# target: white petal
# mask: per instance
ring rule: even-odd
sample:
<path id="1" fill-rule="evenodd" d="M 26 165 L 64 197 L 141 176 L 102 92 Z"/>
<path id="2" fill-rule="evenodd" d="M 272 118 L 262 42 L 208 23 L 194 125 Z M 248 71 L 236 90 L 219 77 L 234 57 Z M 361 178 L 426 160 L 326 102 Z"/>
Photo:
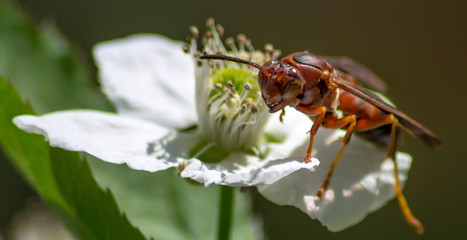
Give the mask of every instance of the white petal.
<path id="1" fill-rule="evenodd" d="M 182 171 L 181 176 L 186 178 L 190 178 L 203 184 L 206 186 L 213 184 L 224 185 L 236 187 L 243 186 L 249 186 L 273 183 L 286 176 L 300 169 L 311 169 L 317 166 L 320 163 L 315 160 L 309 163 L 305 163 L 292 159 L 285 159 L 274 161 L 267 161 L 261 160 L 256 157 L 239 152 L 233 152 L 219 164 L 210 164 L 204 163 L 196 159 L 190 160 L 186 168 Z"/>
<path id="2" fill-rule="evenodd" d="M 301 169 L 311 169 L 317 166 L 320 162 L 314 157 L 311 163 L 302 163 L 309 137 L 307 133 L 310 128 L 312 123 L 309 118 L 293 109 L 289 110 L 283 123 L 280 124 L 278 114 L 274 115 L 267 125 L 265 131 L 273 138 L 281 143 L 269 143 L 264 150 L 266 153 L 266 160 L 261 160 L 256 157 L 239 152 L 235 152 L 229 155 L 227 159 L 218 164 L 210 164 L 204 163 L 196 159 L 190 160 L 188 165 L 181 174 L 182 177 L 191 178 L 206 185 L 215 184 L 234 186 L 249 186 L 267 184 L 271 184 L 288 175 Z"/>
<path id="3" fill-rule="evenodd" d="M 182 44 L 158 35 L 148 35 L 138 35 L 99 44 L 94 48 L 94 54 L 99 70 L 99 75 L 103 90 L 116 106 L 118 113 L 154 121 L 163 125 L 175 128 L 183 128 L 194 124 L 196 120 L 194 97 L 195 86 L 193 58 L 182 51 Z"/>
<path id="4" fill-rule="evenodd" d="M 395 196 L 394 187 L 395 182 L 392 162 L 388 160 L 383 161 L 386 153 L 376 149 L 373 145 L 362 140 L 354 135 L 335 170 L 329 186 L 322 199 L 316 198 L 316 193 L 321 186 L 324 180 L 332 162 L 341 146 L 341 142 L 335 142 L 326 147 L 326 143 L 336 139 L 335 135 L 328 137 L 330 130 L 320 129 L 313 148 L 318 150 L 316 156 L 321 162 L 320 166 L 311 170 L 300 170 L 280 180 L 273 184 L 259 187 L 260 193 L 268 199 L 280 205 L 291 205 L 300 209 L 312 218 L 317 219 L 331 231 L 339 231 L 356 224 L 365 218 L 368 213 L 380 208 Z M 399 166 L 401 185 L 405 183 L 412 159 L 409 155 L 402 153 L 397 153 L 397 161 Z M 342 135 L 342 131 L 337 131 Z"/>
<path id="5" fill-rule="evenodd" d="M 308 133 L 312 125 L 312 122 L 310 118 L 304 114 L 292 108 L 287 108 L 286 113 L 283 119 L 283 122 L 280 122 L 279 117 L 280 113 L 277 113 L 272 116 L 265 128 L 265 133 L 269 135 L 279 142 L 275 143 L 269 143 L 268 146 L 269 150 L 267 158 L 270 159 L 276 159 L 293 158 L 301 161 L 305 157 L 306 149 L 310 136 Z"/>
<path id="6" fill-rule="evenodd" d="M 176 138 L 174 133 L 163 127 L 159 126 L 147 121 L 124 117 L 114 114 L 95 111 L 79 110 L 50 113 L 42 116 L 37 116 L 25 115 L 14 118 L 14 123 L 20 128 L 28 132 L 40 134 L 44 135 L 51 146 L 58 147 L 69 150 L 86 152 L 108 162 L 119 164 L 125 163 L 131 168 L 139 170 L 154 171 L 163 170 L 167 168 L 177 166 L 178 162 L 183 155 L 183 151 L 190 148 L 184 143 L 180 142 L 180 138 Z"/>

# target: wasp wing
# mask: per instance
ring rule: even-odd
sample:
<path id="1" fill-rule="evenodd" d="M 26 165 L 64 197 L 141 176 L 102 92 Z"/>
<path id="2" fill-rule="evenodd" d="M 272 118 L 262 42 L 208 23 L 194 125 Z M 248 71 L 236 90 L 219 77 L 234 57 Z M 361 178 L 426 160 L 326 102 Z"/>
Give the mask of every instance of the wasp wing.
<path id="1" fill-rule="evenodd" d="M 390 105 L 385 102 L 379 97 L 374 93 L 368 90 L 354 85 L 346 80 L 337 78 L 332 81 L 340 88 L 350 93 L 375 106 L 384 111 L 397 117 L 399 123 L 409 131 L 415 135 L 420 138 L 428 145 L 433 148 L 439 147 L 441 144 L 439 139 L 436 135 L 416 121 L 394 107 Z"/>
<path id="2" fill-rule="evenodd" d="M 362 82 L 365 86 L 378 92 L 384 93 L 386 91 L 387 87 L 386 83 L 379 77 L 369 69 L 362 64 L 350 58 L 346 57 L 333 57 L 327 56 L 322 58 L 324 59 L 335 68 L 340 71 L 347 73 L 353 76 L 358 80 Z"/>

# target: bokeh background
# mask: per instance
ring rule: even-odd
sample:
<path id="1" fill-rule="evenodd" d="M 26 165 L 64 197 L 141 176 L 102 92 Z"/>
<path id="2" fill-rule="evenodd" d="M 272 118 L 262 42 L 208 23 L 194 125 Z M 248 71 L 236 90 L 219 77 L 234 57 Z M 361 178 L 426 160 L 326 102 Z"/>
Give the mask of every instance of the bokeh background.
<path id="1" fill-rule="evenodd" d="M 84 59 L 92 64 L 91 47 L 98 42 L 141 32 L 155 32 L 180 40 L 185 39 L 190 25 L 203 27 L 206 19 L 211 16 L 224 26 L 226 36 L 235 36 L 240 33 L 245 33 L 258 49 L 270 42 L 285 55 L 297 51 L 307 50 L 322 55 L 346 55 L 364 63 L 385 80 L 389 84 L 388 96 L 405 112 L 438 134 L 444 144 L 441 150 L 431 150 L 420 141 L 406 134 L 400 149 L 412 154 L 415 160 L 405 193 L 414 214 L 423 222 L 426 232 L 420 237 L 407 225 L 395 199 L 382 209 L 368 216 L 362 223 L 338 233 L 330 233 L 316 221 L 312 220 L 296 208 L 276 206 L 254 193 L 254 211 L 262 220 L 268 239 L 415 239 L 464 239 L 467 235 L 467 160 L 466 156 L 467 120 L 467 1 L 458 0 L 432 1 L 405 1 L 401 0 L 383 1 L 361 0 L 305 1 L 299 0 L 287 3 L 280 0 L 258 1 L 245 0 L 227 1 L 212 0 L 206 1 L 160 0 L 88 0 L 74 1 L 52 0 L 17 0 L 38 24 L 42 20 L 54 21 L 61 31 L 79 48 Z M 34 194 L 4 157 L 0 158 L 0 229 L 5 227 L 15 213 L 25 205 Z"/>

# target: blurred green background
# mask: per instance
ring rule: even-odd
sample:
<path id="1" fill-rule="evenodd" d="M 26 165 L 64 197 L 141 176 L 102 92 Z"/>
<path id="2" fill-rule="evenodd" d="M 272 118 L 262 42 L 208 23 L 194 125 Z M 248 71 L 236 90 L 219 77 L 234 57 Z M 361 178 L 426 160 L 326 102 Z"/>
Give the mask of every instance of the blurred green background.
<path id="1" fill-rule="evenodd" d="M 342 55 L 349 56 L 367 65 L 388 83 L 389 89 L 387 95 L 405 112 L 438 134 L 443 143 L 443 149 L 436 151 L 429 149 L 420 141 L 405 134 L 405 139 L 399 149 L 411 153 L 415 160 L 405 193 L 413 212 L 424 223 L 426 233 L 418 237 L 406 223 L 396 201 L 392 201 L 385 207 L 367 217 L 362 223 L 338 233 L 330 233 L 318 223 L 293 207 L 281 207 L 271 203 L 255 193 L 254 209 L 256 214 L 261 217 L 268 239 L 374 239 L 438 239 L 442 238 L 463 239 L 467 234 L 467 176 L 464 172 L 467 167 L 467 160 L 462 150 L 467 136 L 466 118 L 467 114 L 467 65 L 467 1 L 398 1 L 348 1 L 344 0 L 326 1 L 296 1 L 288 3 L 276 0 L 264 1 L 221 1 L 217 0 L 201 1 L 172 0 L 168 1 L 144 0 L 98 1 L 18 0 L 22 7 L 38 22 L 45 20 L 53 21 L 82 52 L 83 58 L 92 64 L 91 47 L 98 42 L 134 33 L 151 32 L 163 34 L 175 39 L 184 39 L 191 24 L 203 27 L 206 19 L 211 17 L 224 26 L 226 36 L 235 36 L 240 33 L 245 33 L 258 49 L 269 43 L 282 50 L 283 56 L 296 51 L 308 50 L 321 55 Z M 0 230 L 10 221 L 14 213 L 24 207 L 26 201 L 34 194 L 5 159 L 0 156 Z"/>

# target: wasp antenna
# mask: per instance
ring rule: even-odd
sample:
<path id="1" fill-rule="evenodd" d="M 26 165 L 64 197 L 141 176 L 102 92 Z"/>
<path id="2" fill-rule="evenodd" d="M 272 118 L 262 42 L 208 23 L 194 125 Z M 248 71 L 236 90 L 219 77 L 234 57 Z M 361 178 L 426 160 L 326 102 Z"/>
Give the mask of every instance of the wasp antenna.
<path id="1" fill-rule="evenodd" d="M 222 60 L 240 63 L 240 64 L 244 64 L 249 65 L 259 70 L 265 75 L 269 78 L 271 76 L 270 74 L 265 68 L 258 64 L 248 61 L 242 59 L 224 55 L 211 55 L 207 54 L 199 57 L 201 59 L 209 59 Z"/>

